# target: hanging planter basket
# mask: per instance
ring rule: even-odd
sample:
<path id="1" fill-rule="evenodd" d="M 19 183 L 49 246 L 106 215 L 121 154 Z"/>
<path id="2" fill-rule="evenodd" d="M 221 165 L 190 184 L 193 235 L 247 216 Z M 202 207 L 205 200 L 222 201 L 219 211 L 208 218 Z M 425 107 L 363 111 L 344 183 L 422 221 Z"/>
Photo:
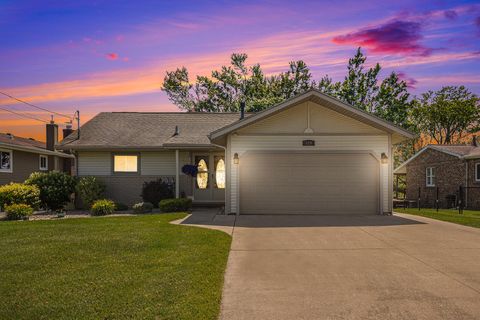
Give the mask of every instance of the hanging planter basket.
<path id="1" fill-rule="evenodd" d="M 182 172 L 187 175 L 189 175 L 193 177 L 197 177 L 196 176 L 198 172 L 198 167 L 196 165 L 192 165 L 188 164 L 182 167 Z"/>

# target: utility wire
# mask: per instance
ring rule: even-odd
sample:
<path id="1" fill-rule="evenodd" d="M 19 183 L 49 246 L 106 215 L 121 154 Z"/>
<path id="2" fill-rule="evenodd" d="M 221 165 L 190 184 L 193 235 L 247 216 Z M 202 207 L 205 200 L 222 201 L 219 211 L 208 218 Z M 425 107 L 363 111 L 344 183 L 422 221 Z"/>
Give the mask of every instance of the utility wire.
<path id="1" fill-rule="evenodd" d="M 71 120 L 72 118 L 73 117 L 64 114 L 49 110 L 45 108 L 40 107 L 25 101 L 12 96 L 6 93 L 2 92 L 0 92 L 0 94 L 1 94 L 17 101 L 25 104 L 38 109 L 60 116 L 67 118 Z"/>
<path id="2" fill-rule="evenodd" d="M 46 123 L 50 123 L 49 122 L 42 119 L 31 116 L 17 112 L 1 107 L 0 108 L 0 109 L 11 113 L 22 117 L 31 119 Z"/>

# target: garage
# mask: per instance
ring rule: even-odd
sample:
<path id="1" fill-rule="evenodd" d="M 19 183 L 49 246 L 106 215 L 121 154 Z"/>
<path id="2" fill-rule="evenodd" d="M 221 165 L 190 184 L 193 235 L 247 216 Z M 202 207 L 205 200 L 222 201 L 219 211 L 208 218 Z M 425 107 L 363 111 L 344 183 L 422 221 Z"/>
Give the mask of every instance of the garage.
<path id="1" fill-rule="evenodd" d="M 379 213 L 379 165 L 378 160 L 368 153 L 326 152 L 319 153 L 311 152 L 251 152 L 243 155 L 239 170 L 240 178 L 240 192 L 239 197 L 241 214 L 350 214 L 366 215 Z"/>

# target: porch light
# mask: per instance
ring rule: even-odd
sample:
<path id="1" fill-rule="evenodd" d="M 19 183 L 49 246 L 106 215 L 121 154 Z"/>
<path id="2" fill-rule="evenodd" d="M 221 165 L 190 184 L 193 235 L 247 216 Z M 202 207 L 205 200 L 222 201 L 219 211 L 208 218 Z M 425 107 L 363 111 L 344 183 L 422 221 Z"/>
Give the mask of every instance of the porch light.
<path id="1" fill-rule="evenodd" d="M 238 153 L 235 153 L 233 158 L 234 164 L 238 165 L 239 163 L 239 157 Z"/>
<path id="2" fill-rule="evenodd" d="M 388 162 L 388 156 L 384 153 L 382 153 L 381 156 L 381 163 L 383 164 L 387 164 Z"/>

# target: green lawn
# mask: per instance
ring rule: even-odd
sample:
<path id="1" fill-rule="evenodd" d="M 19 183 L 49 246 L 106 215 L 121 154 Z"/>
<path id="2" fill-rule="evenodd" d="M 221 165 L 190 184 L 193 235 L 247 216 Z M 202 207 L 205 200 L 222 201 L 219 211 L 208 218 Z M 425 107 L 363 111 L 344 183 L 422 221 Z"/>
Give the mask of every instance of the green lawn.
<path id="1" fill-rule="evenodd" d="M 170 225 L 169 221 L 181 218 L 184 214 L 168 214 L 121 217 L 105 217 L 23 222 L 0 222 L 1 253 L 0 258 L 0 319 L 216 319 L 218 315 L 225 268 L 232 237 L 219 231 L 183 226 Z"/>
<path id="2" fill-rule="evenodd" d="M 480 228 L 480 211 L 463 210 L 463 214 L 459 214 L 458 210 L 444 209 L 439 209 L 438 213 L 435 209 L 424 209 L 418 210 L 418 208 L 409 208 L 405 209 L 401 208 L 398 208 L 393 211 L 400 213 L 405 213 L 422 216 L 435 219 L 454 223 L 473 227 Z"/>

